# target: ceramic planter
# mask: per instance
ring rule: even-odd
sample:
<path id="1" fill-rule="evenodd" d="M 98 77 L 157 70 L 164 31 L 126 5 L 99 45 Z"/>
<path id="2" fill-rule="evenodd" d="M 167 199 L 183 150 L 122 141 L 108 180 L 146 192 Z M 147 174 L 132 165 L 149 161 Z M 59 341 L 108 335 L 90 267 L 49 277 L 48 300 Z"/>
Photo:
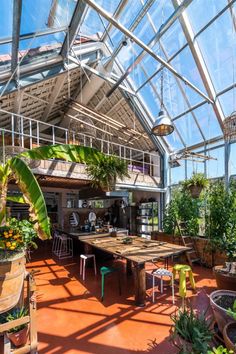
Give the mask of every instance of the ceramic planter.
<path id="1" fill-rule="evenodd" d="M 218 290 L 219 289 L 232 290 L 232 291 L 236 290 L 236 274 L 229 272 L 223 272 L 222 270 L 222 266 L 218 266 L 214 267 L 214 273 L 216 280 Z"/>
<path id="2" fill-rule="evenodd" d="M 19 331 L 14 333 L 7 333 L 7 336 L 12 343 L 13 343 L 15 347 L 19 347 L 23 346 L 27 343 L 29 330 L 29 326 L 26 326 L 26 327 Z"/>
<path id="3" fill-rule="evenodd" d="M 235 354 L 236 352 L 236 322 L 230 322 L 224 327 L 223 332 L 224 341 L 227 349 L 230 350 L 232 350 Z M 233 342 L 232 338 L 232 334 L 235 334 L 235 339 Z"/>
<path id="4" fill-rule="evenodd" d="M 229 306 L 226 308 L 221 307 L 217 302 L 221 299 L 225 297 L 233 297 L 232 302 L 236 299 L 236 291 L 224 290 L 219 290 L 212 292 L 210 295 L 210 302 L 214 315 L 216 321 L 220 332 L 223 333 L 223 330 L 226 325 L 230 322 L 232 322 L 232 318 L 227 314 L 227 310 Z"/>

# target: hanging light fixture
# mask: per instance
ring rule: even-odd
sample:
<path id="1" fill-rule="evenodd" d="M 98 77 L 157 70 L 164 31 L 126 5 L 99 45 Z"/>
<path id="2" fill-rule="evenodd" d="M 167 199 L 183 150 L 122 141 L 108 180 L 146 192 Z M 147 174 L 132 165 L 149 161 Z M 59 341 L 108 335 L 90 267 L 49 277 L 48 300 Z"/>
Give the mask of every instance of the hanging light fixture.
<path id="1" fill-rule="evenodd" d="M 165 136 L 170 134 L 174 131 L 174 127 L 171 120 L 167 115 L 164 109 L 163 98 L 163 70 L 165 69 L 162 69 L 161 74 L 161 108 L 157 118 L 156 119 L 153 126 L 152 131 L 153 134 L 159 136 Z"/>

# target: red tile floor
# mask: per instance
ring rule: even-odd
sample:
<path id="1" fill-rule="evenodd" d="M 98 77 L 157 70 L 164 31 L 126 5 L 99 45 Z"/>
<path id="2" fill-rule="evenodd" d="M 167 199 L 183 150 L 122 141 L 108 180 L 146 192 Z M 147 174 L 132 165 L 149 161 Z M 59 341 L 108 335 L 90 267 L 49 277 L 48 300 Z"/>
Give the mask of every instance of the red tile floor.
<path id="1" fill-rule="evenodd" d="M 116 274 L 111 274 L 106 279 L 104 303 L 100 302 L 100 274 L 95 277 L 93 268 L 86 268 L 86 278 L 84 282 L 79 278 L 79 262 L 78 257 L 71 260 L 60 261 L 51 257 L 50 252 L 46 252 L 43 257 L 36 253 L 27 268 L 41 271 L 35 276 L 38 288 L 38 322 L 39 354 L 74 354 L 81 353 L 116 354 L 159 353 L 171 354 L 178 353 L 169 341 L 171 322 L 170 315 L 174 314 L 181 302 L 178 296 L 178 289 L 176 285 L 176 305 L 172 305 L 170 286 L 164 289 L 164 294 L 156 293 L 156 303 L 151 302 L 151 276 L 147 277 L 147 304 L 145 308 L 138 308 L 134 306 L 133 289 L 133 281 L 132 276 L 127 277 L 125 271 L 125 263 L 122 263 L 124 270 L 122 277 L 122 296 L 119 295 Z M 189 288 L 187 295 L 193 307 L 201 310 L 208 307 L 208 293 L 215 289 L 215 281 L 211 270 L 198 266 L 193 267 L 197 288 L 195 293 Z M 150 269 L 154 266 L 149 264 L 146 268 Z"/>

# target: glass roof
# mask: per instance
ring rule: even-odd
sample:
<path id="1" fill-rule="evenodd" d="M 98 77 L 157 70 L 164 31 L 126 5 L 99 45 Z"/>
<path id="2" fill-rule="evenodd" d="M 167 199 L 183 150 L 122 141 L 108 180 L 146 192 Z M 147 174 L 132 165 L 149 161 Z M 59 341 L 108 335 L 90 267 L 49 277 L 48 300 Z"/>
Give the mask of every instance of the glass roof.
<path id="1" fill-rule="evenodd" d="M 150 46 L 154 52 L 171 65 L 178 73 L 189 81 L 208 98 L 213 98 L 216 102 L 210 103 L 196 90 L 177 77 L 167 69 L 164 69 L 164 104 L 167 112 L 174 122 L 175 132 L 170 136 L 164 138 L 172 151 L 203 144 L 222 135 L 222 122 L 236 107 L 236 93 L 234 96 L 232 87 L 236 80 L 236 6 L 235 1 L 219 0 L 193 0 L 173 22 L 169 21 L 180 5 L 185 6 L 186 1 L 174 0 L 147 1 L 141 0 L 123 0 L 112 9 L 115 19 L 145 44 Z M 150 121 L 153 122 L 160 109 L 160 77 L 163 67 L 157 60 L 147 53 L 133 40 L 128 40 L 126 46 L 122 46 L 122 41 L 126 38 L 122 32 L 114 26 L 110 26 L 102 30 L 101 22 L 107 23 L 100 14 L 96 27 L 103 33 L 100 38 L 104 38 L 111 52 L 117 53 L 116 59 L 122 67 L 124 72 L 129 69 L 128 81 L 136 91 L 139 99 L 146 107 L 150 115 Z M 167 29 L 156 41 L 152 41 L 165 24 L 167 24 Z M 92 28 L 88 13 L 83 22 L 82 29 L 86 26 Z M 99 4 L 104 10 L 107 6 L 107 1 L 100 0 Z"/>
<path id="2" fill-rule="evenodd" d="M 122 72 L 130 70 L 124 82 L 136 92 L 138 100 L 146 109 L 148 113 L 147 122 L 153 123 L 160 109 L 160 98 L 161 94 L 160 79 L 162 72 L 164 80 L 163 99 L 165 108 L 175 127 L 175 132 L 171 135 L 163 138 L 171 151 L 203 145 L 222 136 L 223 120 L 236 109 L 236 0 L 106 0 L 91 0 L 94 4 L 99 6 L 103 9 L 118 22 L 118 28 L 91 6 L 87 5 L 81 18 L 81 22 L 77 24 L 77 36 L 91 36 L 105 42 L 111 54 L 115 53 L 115 59 Z M 47 56 L 58 56 L 69 31 L 67 26 L 72 26 L 73 14 L 80 1 L 74 0 L 22 0 L 22 8 L 20 16 L 19 42 L 18 44 L 20 65 L 25 65 L 34 61 L 42 60 Z M 2 22 L 0 29 L 0 73 L 9 69 L 11 65 L 12 52 L 15 40 L 12 25 L 15 0 L 2 0 L 0 7 Z M 155 58 L 146 51 L 130 36 L 124 35 L 119 25 L 123 26 L 152 50 L 159 57 L 179 73 L 178 77 L 167 68 L 163 69 L 163 65 Z"/>

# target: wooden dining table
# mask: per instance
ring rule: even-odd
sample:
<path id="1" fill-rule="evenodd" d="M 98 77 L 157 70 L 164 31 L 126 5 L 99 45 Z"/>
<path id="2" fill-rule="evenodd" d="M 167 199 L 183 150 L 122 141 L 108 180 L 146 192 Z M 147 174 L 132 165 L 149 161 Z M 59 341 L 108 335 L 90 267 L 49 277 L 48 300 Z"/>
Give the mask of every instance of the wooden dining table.
<path id="1" fill-rule="evenodd" d="M 91 237 L 82 236 L 78 236 L 78 239 L 85 244 L 86 252 L 91 253 L 93 247 L 107 253 L 126 259 L 127 263 L 127 269 L 131 268 L 134 276 L 134 281 L 135 287 L 134 291 L 135 295 L 135 305 L 141 307 L 145 306 L 146 290 L 146 282 L 145 263 L 155 261 L 167 259 L 173 256 L 175 256 L 190 250 L 189 247 L 163 242 L 152 240 L 147 240 L 141 237 L 133 236 L 129 236 L 132 240 L 132 244 L 125 244 L 124 241 L 128 236 L 110 237 L 111 236 L 98 237 L 95 235 Z"/>

